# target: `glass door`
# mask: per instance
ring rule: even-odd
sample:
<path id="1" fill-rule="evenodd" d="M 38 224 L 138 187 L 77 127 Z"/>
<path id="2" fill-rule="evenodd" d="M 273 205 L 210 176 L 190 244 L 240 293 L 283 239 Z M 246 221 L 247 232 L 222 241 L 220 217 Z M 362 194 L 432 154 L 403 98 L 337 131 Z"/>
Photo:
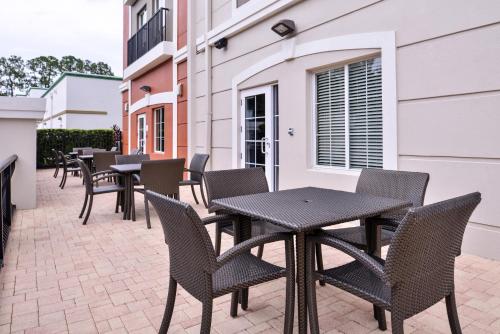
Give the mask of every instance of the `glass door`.
<path id="1" fill-rule="evenodd" d="M 241 92 L 241 118 L 242 122 L 241 127 L 241 166 L 248 168 L 263 168 L 265 171 L 270 190 L 275 190 L 275 148 L 276 150 L 274 131 L 275 122 L 274 117 L 273 86 L 267 86 L 246 90 Z"/>
<path id="2" fill-rule="evenodd" d="M 142 114 L 138 116 L 138 122 L 137 126 L 138 134 L 138 138 L 137 142 L 138 144 L 138 150 L 139 148 L 144 155 L 146 152 L 146 144 L 145 146 L 146 140 L 146 121 L 145 114 Z"/>

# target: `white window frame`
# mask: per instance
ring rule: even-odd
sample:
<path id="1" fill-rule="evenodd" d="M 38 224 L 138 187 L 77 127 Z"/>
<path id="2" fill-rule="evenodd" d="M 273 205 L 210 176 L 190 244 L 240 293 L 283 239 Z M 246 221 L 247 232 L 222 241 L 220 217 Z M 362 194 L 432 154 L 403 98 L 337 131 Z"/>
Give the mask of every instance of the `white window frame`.
<path id="1" fill-rule="evenodd" d="M 154 135 L 154 152 L 157 153 L 165 153 L 165 131 L 164 129 L 163 136 L 163 150 L 158 150 L 157 143 L 157 127 L 156 114 L 159 110 L 163 110 L 163 126 L 165 130 L 165 108 L 163 107 L 158 107 L 160 108 L 155 108 L 153 111 L 153 115 Z"/>
<path id="2" fill-rule="evenodd" d="M 147 124 L 147 120 L 146 113 L 142 113 L 137 116 L 137 148 L 140 148 L 140 126 L 139 128 L 140 119 L 143 119 L 144 121 L 144 128 L 143 132 L 144 140 L 144 145 L 142 153 L 145 154 L 147 153 L 147 129 L 148 131 Z"/>
<path id="3" fill-rule="evenodd" d="M 320 68 L 310 72 L 312 111 L 312 127 L 311 131 L 312 135 L 313 169 L 334 171 L 359 173 L 360 169 L 358 168 L 350 168 L 350 161 L 349 144 L 350 140 L 349 123 L 349 94 L 348 89 L 344 90 L 345 103 L 344 101 L 345 111 L 345 167 L 335 166 L 327 166 L 318 164 L 317 147 L 317 90 L 316 75 L 323 72 L 343 67 L 344 69 L 344 87 L 348 87 L 349 83 L 349 65 L 355 63 L 381 57 L 380 53 L 364 57 L 351 60 L 327 67 Z M 384 139 L 382 144 L 383 154 L 383 169 L 393 169 L 392 162 L 388 162 L 385 154 L 386 146 L 386 140 Z M 382 122 L 385 122 L 387 116 L 383 107 L 382 114 Z M 383 137 L 386 137 L 385 129 L 383 126 Z M 384 75 L 382 70 L 382 81 Z M 384 93 L 382 89 L 382 94 Z"/>
<path id="4" fill-rule="evenodd" d="M 147 5 L 145 5 L 137 12 L 136 17 L 136 34 L 148 21 L 148 10 Z M 143 13 L 144 11 L 144 21 L 142 25 L 140 27 L 139 24 L 141 15 L 139 14 Z"/>

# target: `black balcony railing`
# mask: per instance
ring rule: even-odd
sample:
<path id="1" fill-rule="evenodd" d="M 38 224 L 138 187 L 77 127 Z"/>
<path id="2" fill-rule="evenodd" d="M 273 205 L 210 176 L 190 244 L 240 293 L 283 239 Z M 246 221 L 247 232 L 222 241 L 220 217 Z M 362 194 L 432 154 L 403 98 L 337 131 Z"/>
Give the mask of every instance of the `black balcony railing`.
<path id="1" fill-rule="evenodd" d="M 1 231 L 0 250 L 0 265 L 3 266 L 4 260 L 4 255 L 13 217 L 13 206 L 11 200 L 11 179 L 14 172 L 17 155 L 12 155 L 4 161 L 0 163 L 0 227 Z"/>
<path id="2" fill-rule="evenodd" d="M 167 41 L 167 17 L 169 9 L 161 8 L 138 30 L 136 34 L 131 37 L 128 41 L 127 65 L 130 65 L 162 41 Z"/>

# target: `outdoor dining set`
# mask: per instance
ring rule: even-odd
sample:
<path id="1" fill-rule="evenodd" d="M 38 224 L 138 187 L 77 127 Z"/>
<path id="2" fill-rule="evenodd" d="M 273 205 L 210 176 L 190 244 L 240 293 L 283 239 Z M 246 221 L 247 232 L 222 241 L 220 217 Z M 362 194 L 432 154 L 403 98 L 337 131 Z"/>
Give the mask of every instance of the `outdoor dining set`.
<path id="1" fill-rule="evenodd" d="M 210 333 L 213 299 L 231 293 L 230 315 L 236 318 L 239 307 L 246 311 L 249 301 L 249 287 L 280 278 L 286 279 L 283 333 L 293 333 L 294 327 L 295 299 L 297 303 L 298 333 L 307 334 L 308 324 L 311 333 L 319 333 L 316 291 L 324 285 L 332 285 L 365 300 L 373 305 L 373 316 L 380 330 L 387 330 L 385 311 L 390 311 L 392 333 L 403 333 L 403 321 L 445 299 L 451 333 L 461 333 L 455 298 L 454 274 L 455 258 L 460 255 L 463 236 L 470 217 L 481 200 L 481 194 L 476 192 L 428 205 L 423 205 L 429 178 L 427 173 L 366 168 L 362 169 L 354 192 L 308 187 L 270 192 L 263 168 L 204 171 L 209 155 L 195 153 L 188 169 L 184 159 L 150 160 L 150 156 L 136 151 L 129 155 L 122 155 L 117 151 L 102 151 L 76 147 L 70 155 L 53 150 L 57 164 L 54 178 L 63 169 L 62 189 L 68 173 L 82 176 L 86 192 L 80 216 L 86 225 L 92 208 L 94 194 L 117 193 L 115 213 L 122 211 L 124 220 L 135 220 L 134 192 L 143 193 L 147 226 L 151 228 L 149 204 L 154 207 L 162 226 L 169 253 L 170 280 L 167 301 L 159 333 L 167 333 L 173 314 L 178 284 L 203 304 L 200 333 Z M 212 215 L 202 219 L 191 206 L 179 199 L 179 186 L 191 186 L 194 199 L 198 203 L 194 186 L 199 186 L 204 206 Z M 331 247 L 350 256 L 353 261 L 331 268 L 324 268 L 322 249 Z M 263 260 L 265 245 L 281 241 L 284 245 L 284 267 Z M 223 232 L 233 237 L 235 246 L 221 254 L 221 240 Z M 206 227 L 209 223 L 215 225 L 215 240 L 213 244 Z M 358 221 L 358 226 L 331 228 L 339 224 Z M 383 246 L 389 246 L 384 260 L 381 251 Z"/>

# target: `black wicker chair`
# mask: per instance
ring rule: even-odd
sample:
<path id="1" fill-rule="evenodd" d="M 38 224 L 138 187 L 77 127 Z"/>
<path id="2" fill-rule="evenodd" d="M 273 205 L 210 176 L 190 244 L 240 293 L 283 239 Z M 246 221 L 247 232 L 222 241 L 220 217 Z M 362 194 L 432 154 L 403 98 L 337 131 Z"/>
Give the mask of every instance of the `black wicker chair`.
<path id="1" fill-rule="evenodd" d="M 232 299 L 238 298 L 238 290 L 286 276 L 286 304 L 284 327 L 284 333 L 292 333 L 293 329 L 294 295 L 294 261 L 293 238 L 291 234 L 276 233 L 255 237 L 239 244 L 217 257 L 207 231 L 204 225 L 217 222 L 220 217 L 214 216 L 201 220 L 191 206 L 168 197 L 147 190 L 146 195 L 158 213 L 163 229 L 166 242 L 169 248 L 169 259 L 170 277 L 169 288 L 165 311 L 159 333 L 167 333 L 174 308 L 177 287 L 178 283 L 189 293 L 203 303 L 200 333 L 210 333 L 212 313 L 213 299 L 232 292 Z M 254 247 L 275 241 L 285 241 L 286 269 L 264 261 L 251 254 L 250 250 Z"/>
<path id="2" fill-rule="evenodd" d="M 77 163 L 76 159 L 69 159 L 65 156 L 63 152 L 59 151 L 58 153 L 60 162 L 62 162 L 63 175 L 59 186 L 60 186 L 61 189 L 64 189 L 66 182 L 68 173 L 73 173 L 77 174 L 81 171 L 80 167 L 74 165 Z"/>
<path id="3" fill-rule="evenodd" d="M 52 149 L 53 157 L 55 168 L 55 170 L 53 176 L 55 178 L 57 178 L 59 171 L 60 167 L 64 166 L 63 165 L 63 163 L 60 158 L 58 151 L 57 151 L 54 149 Z"/>
<path id="4" fill-rule="evenodd" d="M 174 198 L 179 200 L 179 183 L 183 177 L 185 159 L 180 159 L 155 160 L 151 161 L 143 161 L 141 167 L 140 179 L 145 188 L 137 188 L 134 190 L 145 195 L 146 190 L 150 190 L 160 194 Z M 147 196 L 144 196 L 145 211 L 147 226 L 148 230 L 151 228 L 149 207 L 147 199 Z"/>
<path id="5" fill-rule="evenodd" d="M 308 273 L 308 304 L 311 333 L 319 333 L 315 286 L 315 280 L 322 280 L 368 301 L 380 308 L 379 319 L 386 317 L 381 315 L 386 310 L 391 311 L 392 333 L 403 334 L 403 321 L 421 312 L 445 298 L 450 326 L 452 333 L 461 333 L 455 300 L 454 285 L 454 272 L 455 258 L 459 254 L 466 225 L 472 213 L 481 200 L 480 192 L 467 195 L 422 207 L 410 209 L 398 226 L 390 245 L 386 260 L 371 256 L 353 245 L 333 237 L 326 233 L 308 238 L 306 262 Z M 353 257 L 354 261 L 338 267 L 314 272 L 314 247 L 318 244 L 329 245 Z"/>
<path id="6" fill-rule="evenodd" d="M 366 168 L 361 171 L 356 188 L 356 192 L 370 195 L 400 199 L 410 201 L 413 207 L 419 207 L 423 205 L 425 194 L 429 179 L 429 174 L 426 173 Z M 366 251 L 369 247 L 374 249 L 376 255 L 380 256 L 381 247 L 389 245 L 393 235 L 400 221 L 405 215 L 408 209 L 398 211 L 385 214 L 378 217 L 366 219 L 360 226 L 328 230 L 327 233 L 336 238 L 344 241 Z M 367 240 L 366 228 L 371 228 L 374 226 L 381 226 L 380 235 L 376 240 Z M 376 242 L 376 245 L 369 245 L 370 242 Z"/>
<path id="7" fill-rule="evenodd" d="M 205 178 L 208 202 L 208 213 L 229 214 L 231 213 L 218 207 L 212 203 L 213 200 L 236 196 L 246 195 L 269 192 L 268 186 L 264 170 L 261 168 L 245 168 L 239 169 L 212 171 L 205 172 Z M 215 243 L 215 251 L 218 256 L 221 250 L 221 243 L 222 233 L 228 234 L 234 237 L 233 221 L 229 220 L 221 220 L 216 224 Z M 268 233 L 281 232 L 287 232 L 289 231 L 275 225 L 257 221 L 252 221 L 252 235 L 260 235 Z M 263 253 L 263 245 L 258 248 L 258 257 L 261 258 Z"/>
<path id="8" fill-rule="evenodd" d="M 207 202 L 205 198 L 203 187 L 203 177 L 205 170 L 205 168 L 209 158 L 209 155 L 205 154 L 195 154 L 191 160 L 189 168 L 184 170 L 190 173 L 190 178 L 187 180 L 182 180 L 180 183 L 181 186 L 190 186 L 192 191 L 193 197 L 196 203 L 199 204 L 195 191 L 194 186 L 197 185 L 199 186 L 203 202 L 206 208 L 208 207 Z"/>
<path id="9" fill-rule="evenodd" d="M 92 208 L 93 200 L 93 196 L 103 194 L 116 192 L 117 194 L 115 213 L 118 212 L 118 207 L 120 203 L 120 198 L 119 194 L 126 189 L 122 186 L 117 184 L 113 184 L 104 186 L 94 187 L 94 183 L 109 177 L 115 177 L 119 175 L 118 173 L 110 174 L 106 171 L 104 172 L 91 174 L 89 169 L 87 165 L 81 160 L 77 158 L 77 162 L 80 168 L 83 175 L 84 184 L 86 190 L 84 203 L 82 209 L 78 218 L 82 218 L 86 208 L 87 210 L 84 220 L 82 224 L 86 225 L 88 219 Z M 86 207 L 88 202 L 88 208 Z"/>

